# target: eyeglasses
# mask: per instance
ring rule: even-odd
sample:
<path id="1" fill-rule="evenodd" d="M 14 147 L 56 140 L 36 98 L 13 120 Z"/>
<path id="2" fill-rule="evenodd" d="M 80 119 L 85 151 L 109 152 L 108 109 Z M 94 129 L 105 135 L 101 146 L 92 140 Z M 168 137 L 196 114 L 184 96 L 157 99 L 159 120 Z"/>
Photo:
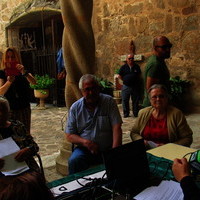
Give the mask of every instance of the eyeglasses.
<path id="1" fill-rule="evenodd" d="M 168 49 L 172 48 L 172 44 L 167 44 L 169 45 L 156 46 L 155 47 L 164 49 Z"/>
<path id="2" fill-rule="evenodd" d="M 130 60 L 134 60 L 134 58 L 132 56 L 131 58 L 127 58 Z"/>
<path id="3" fill-rule="evenodd" d="M 89 87 L 82 89 L 83 92 L 87 92 L 92 91 L 93 92 L 97 90 L 99 88 L 95 87 Z"/>
<path id="4" fill-rule="evenodd" d="M 156 100 L 157 98 L 162 99 L 166 97 L 166 95 L 154 95 L 156 96 L 152 96 L 151 99 Z"/>

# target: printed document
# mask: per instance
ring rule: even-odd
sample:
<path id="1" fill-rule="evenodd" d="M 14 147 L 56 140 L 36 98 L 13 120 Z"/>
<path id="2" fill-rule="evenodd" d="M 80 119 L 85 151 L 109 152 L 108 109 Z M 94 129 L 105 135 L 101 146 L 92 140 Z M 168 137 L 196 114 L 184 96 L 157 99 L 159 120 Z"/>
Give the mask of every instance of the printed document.
<path id="1" fill-rule="evenodd" d="M 183 194 L 182 190 L 180 186 L 180 183 L 170 180 L 171 181 L 164 180 L 166 181 L 162 181 L 158 186 L 153 186 L 146 189 L 134 197 L 133 199 L 138 200 L 183 200 Z"/>
<path id="2" fill-rule="evenodd" d="M 20 151 L 20 149 L 19 147 L 11 137 L 1 140 L 0 141 L 0 158 L 4 159 L 5 163 L 4 162 L 4 166 L 1 170 L 2 173 L 7 176 L 8 175 L 17 175 L 23 172 L 28 170 L 29 168 L 26 163 L 27 162 L 17 162 L 15 159 L 16 154 Z"/>

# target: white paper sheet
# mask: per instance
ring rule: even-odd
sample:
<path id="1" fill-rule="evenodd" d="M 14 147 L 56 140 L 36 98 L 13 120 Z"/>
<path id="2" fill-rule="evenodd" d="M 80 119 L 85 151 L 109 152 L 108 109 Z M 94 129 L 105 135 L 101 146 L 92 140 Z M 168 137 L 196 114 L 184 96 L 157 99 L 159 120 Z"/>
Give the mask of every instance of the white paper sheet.
<path id="1" fill-rule="evenodd" d="M 169 181 L 162 181 L 159 186 L 153 186 L 146 189 L 134 197 L 133 199 L 140 200 L 183 200 L 183 193 L 179 183 L 171 180 Z"/>
<path id="2" fill-rule="evenodd" d="M 28 170 L 29 168 L 25 162 L 17 162 L 15 159 L 15 157 L 17 153 L 20 149 L 13 139 L 10 137 L 3 140 L 0 140 L 0 158 L 4 159 L 5 163 L 3 168 L 1 170 L 2 173 L 7 176 L 8 175 L 16 175 Z"/>

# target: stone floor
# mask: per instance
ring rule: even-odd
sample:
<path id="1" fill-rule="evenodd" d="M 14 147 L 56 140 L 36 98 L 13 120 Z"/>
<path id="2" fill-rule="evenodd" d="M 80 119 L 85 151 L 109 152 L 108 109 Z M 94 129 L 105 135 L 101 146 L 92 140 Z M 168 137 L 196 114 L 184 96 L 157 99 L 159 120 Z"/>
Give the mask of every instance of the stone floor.
<path id="1" fill-rule="evenodd" d="M 32 104 L 32 118 L 31 133 L 36 141 L 40 148 L 40 154 L 42 158 L 46 178 L 48 182 L 61 178 L 63 176 L 56 172 L 55 165 L 55 160 L 58 154 L 63 142 L 65 138 L 63 129 L 65 125 L 65 121 L 67 114 L 67 109 L 64 107 L 55 107 L 51 105 L 47 105 L 47 109 L 43 110 L 38 110 L 36 105 Z M 196 108 L 192 114 L 187 114 L 186 117 L 189 124 L 194 133 L 193 137 L 193 141 L 192 148 L 200 149 L 200 136 L 199 132 L 200 128 L 200 108 Z M 135 122 L 136 118 L 132 117 L 122 119 L 124 122 L 122 126 L 123 132 L 123 143 L 126 143 L 130 141 L 129 133 L 131 128 Z M 118 106 L 122 115 L 121 105 Z"/>

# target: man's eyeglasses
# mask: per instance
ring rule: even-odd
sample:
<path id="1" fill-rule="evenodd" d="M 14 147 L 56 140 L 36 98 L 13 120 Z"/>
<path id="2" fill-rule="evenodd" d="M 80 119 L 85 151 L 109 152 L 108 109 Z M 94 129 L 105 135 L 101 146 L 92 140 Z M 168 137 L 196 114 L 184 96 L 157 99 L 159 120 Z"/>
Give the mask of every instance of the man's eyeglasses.
<path id="1" fill-rule="evenodd" d="M 169 45 L 156 46 L 155 47 L 164 49 L 168 49 L 172 48 L 172 44 L 167 44 Z"/>
<path id="2" fill-rule="evenodd" d="M 89 87 L 82 89 L 83 92 L 87 92 L 92 91 L 93 92 L 97 90 L 99 88 L 95 87 Z"/>
<path id="3" fill-rule="evenodd" d="M 127 58 L 130 60 L 134 60 L 134 58 L 132 56 L 131 58 Z"/>
<path id="4" fill-rule="evenodd" d="M 166 95 L 154 95 L 156 96 L 152 96 L 151 99 L 156 100 L 157 98 L 162 99 L 166 97 Z"/>

